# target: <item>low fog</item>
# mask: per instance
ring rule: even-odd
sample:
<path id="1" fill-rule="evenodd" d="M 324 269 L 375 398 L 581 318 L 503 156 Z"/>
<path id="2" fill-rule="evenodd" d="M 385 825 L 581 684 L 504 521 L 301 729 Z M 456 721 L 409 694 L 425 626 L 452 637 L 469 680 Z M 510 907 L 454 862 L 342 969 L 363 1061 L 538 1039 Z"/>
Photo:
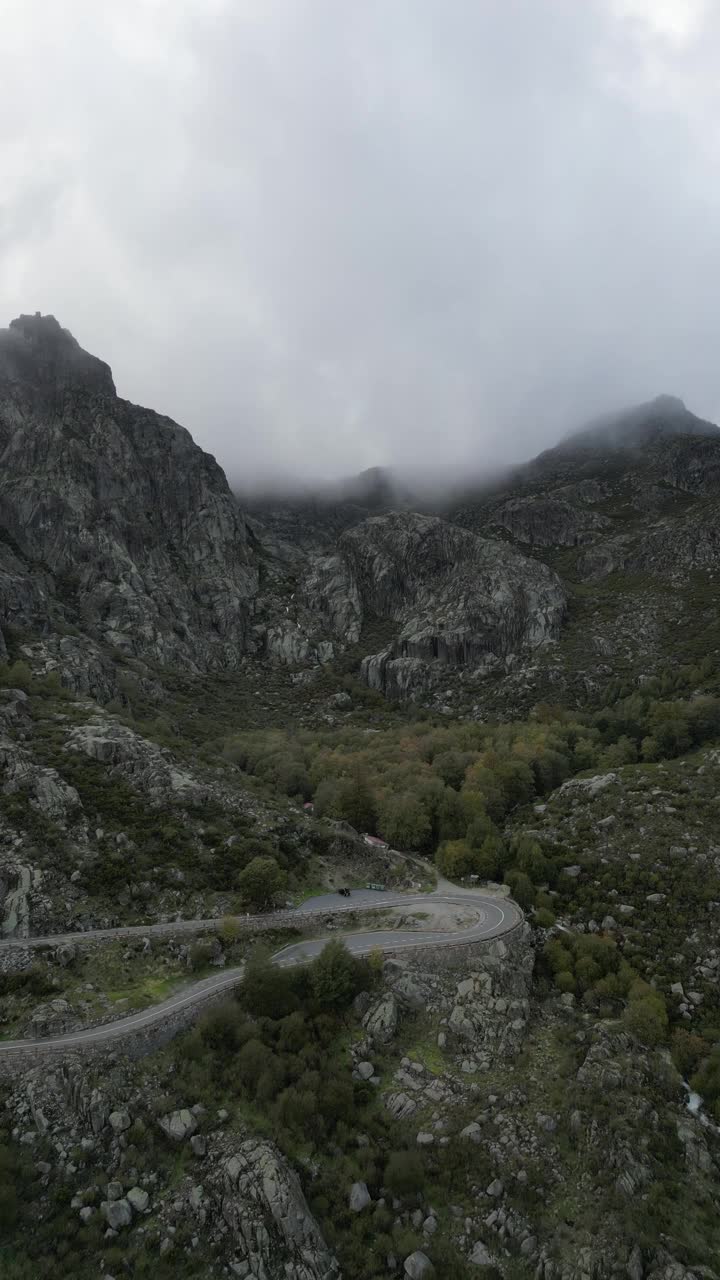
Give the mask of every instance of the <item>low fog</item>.
<path id="1" fill-rule="evenodd" d="M 0 48 L 2 191 L 0 195 L 0 325 L 23 311 L 53 312 L 84 346 L 111 363 L 120 395 L 172 415 L 221 461 L 236 488 L 327 480 L 377 465 L 434 475 L 480 472 L 529 457 L 598 413 L 668 391 L 704 418 L 719 419 L 717 281 L 720 277 L 719 7 L 701 0 L 181 0 L 130 0 L 118 7 L 89 0 L 5 0 Z"/>

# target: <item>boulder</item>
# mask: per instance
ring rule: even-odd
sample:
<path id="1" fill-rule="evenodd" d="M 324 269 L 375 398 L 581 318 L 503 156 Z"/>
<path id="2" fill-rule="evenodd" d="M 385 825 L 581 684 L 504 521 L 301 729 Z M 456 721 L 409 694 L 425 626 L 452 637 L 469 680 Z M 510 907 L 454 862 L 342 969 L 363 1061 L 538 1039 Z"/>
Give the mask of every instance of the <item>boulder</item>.
<path id="1" fill-rule="evenodd" d="M 459 1135 L 461 1139 L 477 1144 L 481 1143 L 482 1137 L 482 1127 L 476 1122 L 472 1122 L 460 1131 Z"/>
<path id="2" fill-rule="evenodd" d="M 385 1105 L 388 1111 L 397 1119 L 404 1119 L 409 1117 L 417 1108 L 417 1103 L 404 1092 L 399 1092 L 390 1094 L 385 1097 Z"/>
<path id="3" fill-rule="evenodd" d="M 570 793 L 580 793 L 589 798 L 594 798 L 619 780 L 616 772 L 611 772 L 585 779 L 573 778 L 563 783 L 559 789 L 558 795 Z"/>
<path id="4" fill-rule="evenodd" d="M 389 993 L 383 996 L 373 1005 L 368 1010 L 363 1019 L 363 1024 L 369 1035 L 378 1043 L 383 1044 L 390 1043 L 397 1029 L 398 1013 L 397 1003 L 393 994 Z"/>
<path id="5" fill-rule="evenodd" d="M 135 1212 L 142 1213 L 148 1208 L 149 1198 L 147 1191 L 136 1186 L 128 1191 L 126 1198 L 131 1207 Z"/>
<path id="6" fill-rule="evenodd" d="M 295 1280 L 331 1280 L 339 1274 L 338 1262 L 330 1252 L 305 1200 L 298 1178 L 272 1143 L 264 1139 L 253 1138 L 242 1142 L 230 1157 L 209 1171 L 206 1192 L 221 1204 L 222 1217 L 232 1241 L 244 1257 L 251 1250 L 253 1271 L 246 1270 L 245 1275 L 274 1277 L 283 1274 Z"/>
<path id="7" fill-rule="evenodd" d="M 473 1247 L 469 1260 L 473 1264 L 477 1266 L 488 1266 L 492 1265 L 492 1258 L 486 1246 L 483 1241 L 477 1241 Z"/>
<path id="8" fill-rule="evenodd" d="M 415 975 L 409 972 L 402 972 L 393 985 L 393 993 L 401 1005 L 414 1010 L 422 1009 L 428 1005 L 429 989 Z"/>
<path id="9" fill-rule="evenodd" d="M 181 1141 L 193 1134 L 197 1127 L 197 1122 L 190 1110 L 184 1108 L 162 1117 L 159 1121 L 160 1127 L 170 1139 L 177 1142 Z"/>
<path id="10" fill-rule="evenodd" d="M 69 1002 L 62 998 L 57 998 L 46 1003 L 39 1005 L 33 1010 L 28 1027 L 29 1035 L 34 1038 L 45 1038 L 56 1035 L 60 1035 L 67 1031 L 72 1030 L 77 1016 Z"/>
<path id="11" fill-rule="evenodd" d="M 119 1109 L 111 1112 L 108 1117 L 108 1121 L 112 1129 L 117 1133 L 121 1133 L 130 1128 L 132 1121 L 127 1109 Z"/>
<path id="12" fill-rule="evenodd" d="M 348 1205 L 351 1212 L 358 1213 L 365 1209 L 372 1201 L 367 1185 L 363 1182 L 353 1182 L 349 1195 Z"/>
<path id="13" fill-rule="evenodd" d="M 352 1006 L 353 1011 L 356 1016 L 362 1018 L 370 1006 L 372 997 L 368 991 L 363 990 L 354 998 Z"/>
<path id="14" fill-rule="evenodd" d="M 428 1280 L 436 1275 L 434 1266 L 426 1254 L 418 1250 L 409 1255 L 404 1262 L 404 1274 L 411 1280 Z"/>
<path id="15" fill-rule="evenodd" d="M 105 1201 L 101 1203 L 101 1210 L 110 1228 L 114 1231 L 130 1225 L 132 1220 L 132 1209 L 127 1199 L 121 1199 L 112 1201 Z"/>

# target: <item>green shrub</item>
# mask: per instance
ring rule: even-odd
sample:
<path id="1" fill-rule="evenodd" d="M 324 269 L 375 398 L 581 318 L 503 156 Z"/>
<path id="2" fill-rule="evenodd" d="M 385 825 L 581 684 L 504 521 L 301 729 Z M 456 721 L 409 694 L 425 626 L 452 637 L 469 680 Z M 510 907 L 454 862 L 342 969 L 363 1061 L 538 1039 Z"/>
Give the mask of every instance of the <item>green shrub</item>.
<path id="1" fill-rule="evenodd" d="M 505 873 L 505 883 L 509 886 L 511 894 L 523 910 L 528 910 L 533 906 L 535 899 L 535 889 L 528 875 L 518 870 L 511 870 Z"/>
<path id="2" fill-rule="evenodd" d="M 425 1184 L 425 1173 L 423 1163 L 418 1152 L 410 1150 L 402 1150 L 391 1153 L 386 1163 L 383 1179 L 384 1184 L 395 1194 L 401 1197 L 406 1197 L 417 1193 L 422 1190 Z"/>
<path id="3" fill-rule="evenodd" d="M 549 928 L 553 926 L 555 922 L 555 916 L 553 912 L 544 907 L 540 907 L 535 910 L 533 919 L 535 924 L 540 928 Z"/>
<path id="4" fill-rule="evenodd" d="M 623 1014 L 624 1021 L 629 1030 L 643 1043 L 649 1046 L 653 1046 L 666 1042 L 668 1034 L 668 1015 L 664 997 L 644 982 L 636 982 L 630 990 L 628 1003 Z"/>
<path id="5" fill-rule="evenodd" d="M 368 987 L 370 976 L 369 967 L 352 956 L 343 942 L 338 939 L 332 939 L 324 947 L 320 954 L 311 965 L 310 974 L 310 983 L 313 996 L 319 1007 L 323 1009 L 341 1009 L 346 1007 L 363 986 Z"/>
<path id="6" fill-rule="evenodd" d="M 190 946 L 189 954 L 190 968 L 194 971 L 207 967 L 210 963 L 214 954 L 214 949 L 212 943 L 207 941 L 197 941 Z"/>
<path id="7" fill-rule="evenodd" d="M 273 857 L 254 857 L 237 876 L 237 887 L 244 904 L 253 911 L 267 910 L 274 905 L 276 897 L 285 886 L 287 881 L 286 873 Z"/>

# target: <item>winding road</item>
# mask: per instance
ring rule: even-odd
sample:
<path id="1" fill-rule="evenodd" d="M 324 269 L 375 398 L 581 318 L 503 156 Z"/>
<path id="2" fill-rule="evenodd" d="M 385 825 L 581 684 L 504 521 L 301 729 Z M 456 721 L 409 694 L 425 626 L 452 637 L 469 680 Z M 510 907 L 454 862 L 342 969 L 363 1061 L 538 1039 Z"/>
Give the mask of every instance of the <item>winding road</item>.
<path id="1" fill-rule="evenodd" d="M 338 894 L 327 894 L 308 900 L 290 914 L 299 926 L 306 924 L 308 916 L 324 917 L 352 912 L 393 908 L 426 908 L 430 905 L 471 908 L 477 918 L 467 926 L 451 930 L 426 928 L 414 930 L 391 929 L 369 930 L 345 933 L 335 932 L 329 936 L 342 939 L 353 954 L 365 955 L 377 948 L 386 952 L 417 948 L 460 945 L 491 940 L 515 929 L 524 920 L 520 908 L 509 899 L 489 896 L 474 890 L 465 890 L 446 884 L 432 894 L 405 895 L 354 889 L 350 900 Z M 52 1054 L 75 1051 L 86 1047 L 108 1045 L 143 1031 L 193 1005 L 200 1005 L 237 985 L 245 972 L 243 965 L 198 981 L 148 1009 L 102 1025 L 45 1039 L 0 1040 L 0 1062 L 14 1056 Z M 20 947 L 54 946 L 61 943 L 174 933 L 184 930 L 196 932 L 218 927 L 222 921 L 207 920 L 103 930 L 0 942 L 0 951 Z M 272 956 L 272 963 L 281 968 L 309 962 L 319 954 L 330 938 L 326 936 L 287 945 Z"/>

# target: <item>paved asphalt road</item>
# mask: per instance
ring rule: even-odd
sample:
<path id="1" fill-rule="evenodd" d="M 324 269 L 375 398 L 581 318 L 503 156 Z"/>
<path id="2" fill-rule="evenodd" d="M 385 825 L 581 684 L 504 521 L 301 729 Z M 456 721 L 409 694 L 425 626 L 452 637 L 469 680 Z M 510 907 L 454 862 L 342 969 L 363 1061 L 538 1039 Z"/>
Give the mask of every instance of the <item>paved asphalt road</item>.
<path id="1" fill-rule="evenodd" d="M 0 938 L 0 952 L 11 949 L 22 950 L 55 947 L 61 944 L 86 942 L 90 939 L 97 941 L 109 941 L 133 937 L 174 936 L 180 933 L 200 933 L 219 928 L 225 918 L 197 918 L 142 925 L 132 925 L 40 936 Z M 363 890 L 352 890 L 350 899 L 336 893 L 320 895 L 307 900 L 297 907 L 277 912 L 288 916 L 314 914 L 321 915 L 346 913 L 362 909 L 398 905 L 415 905 L 427 903 L 428 894 L 405 894 Z M 443 886 L 455 893 L 466 893 L 445 881 Z M 246 916 L 230 917 L 242 925 L 247 920 Z M 268 923 L 268 916 L 250 918 Z"/>
<path id="2" fill-rule="evenodd" d="M 333 932 L 332 937 L 341 937 L 353 954 L 363 955 L 377 948 L 384 951 L 469 943 L 498 937 L 514 928 L 523 918 L 520 909 L 508 899 L 492 898 L 474 890 L 459 890 L 455 886 L 444 885 L 433 895 L 404 895 L 358 890 L 352 892 L 351 900 L 334 893 L 309 900 L 296 910 L 298 917 L 309 914 L 325 916 L 360 909 L 425 906 L 431 901 L 441 905 L 473 906 L 477 912 L 477 919 L 467 927 L 454 930 L 383 930 L 348 933 Z M 112 1043 L 144 1029 L 193 1004 L 201 1005 L 204 1001 L 236 986 L 242 977 L 244 965 L 201 980 L 146 1010 L 101 1026 L 42 1040 L 0 1041 L 0 1058 L 31 1053 L 61 1053 L 92 1044 Z M 285 967 L 307 962 L 319 954 L 328 940 L 328 936 L 285 946 L 273 956 L 273 964 Z M 88 936 L 99 937 L 127 936 L 129 932 L 144 936 L 161 931 L 178 931 L 176 924 L 63 935 L 42 939 L 23 940 L 23 945 L 42 943 L 56 945 L 62 941 L 87 940 Z M 192 926 L 217 927 L 219 921 L 193 922 Z M 0 942 L 0 949 L 16 945 L 13 941 Z"/>

